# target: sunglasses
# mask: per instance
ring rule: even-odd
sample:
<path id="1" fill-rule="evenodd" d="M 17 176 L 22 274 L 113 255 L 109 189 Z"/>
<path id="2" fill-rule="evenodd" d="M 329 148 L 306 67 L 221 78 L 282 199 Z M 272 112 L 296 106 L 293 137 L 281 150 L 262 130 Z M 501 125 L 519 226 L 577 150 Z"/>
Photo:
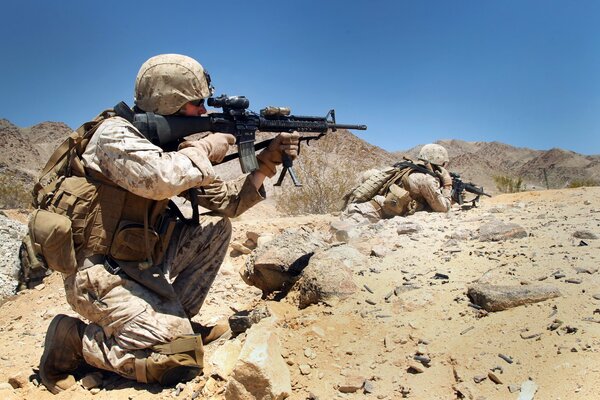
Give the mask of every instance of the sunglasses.
<path id="1" fill-rule="evenodd" d="M 200 100 L 196 100 L 189 102 L 193 105 L 197 107 L 199 107 L 204 106 L 205 100 L 203 99 L 198 99 Z"/>

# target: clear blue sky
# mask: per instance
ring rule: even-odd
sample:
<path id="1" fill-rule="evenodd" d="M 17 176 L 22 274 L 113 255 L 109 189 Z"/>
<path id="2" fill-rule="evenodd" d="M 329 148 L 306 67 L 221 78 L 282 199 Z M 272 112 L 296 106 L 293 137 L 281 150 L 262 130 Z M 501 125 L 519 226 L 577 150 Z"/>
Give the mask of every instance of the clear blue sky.
<path id="1" fill-rule="evenodd" d="M 505 0 L 435 1 L 371 0 L 239 1 L 138 1 L 24 0 L 7 2 L 2 5 L 0 81 L 0 116 L 23 128 L 44 121 L 62 121 L 74 128 L 122 99 L 132 105 L 134 79 L 142 62 L 159 53 L 182 53 L 198 59 L 211 74 L 217 94 L 247 95 L 255 112 L 267 105 L 290 106 L 296 115 L 324 115 L 331 107 L 336 109 L 338 122 L 368 124 L 368 132 L 354 131 L 360 138 L 393 152 L 440 139 L 460 139 L 470 141 L 497 141 L 538 150 L 558 147 L 586 154 L 600 154 L 600 1 Z"/>

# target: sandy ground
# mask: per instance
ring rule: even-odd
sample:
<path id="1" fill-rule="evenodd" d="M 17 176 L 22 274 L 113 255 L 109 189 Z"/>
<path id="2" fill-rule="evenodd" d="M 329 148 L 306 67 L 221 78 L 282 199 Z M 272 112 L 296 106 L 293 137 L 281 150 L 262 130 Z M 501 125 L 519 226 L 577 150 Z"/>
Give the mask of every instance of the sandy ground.
<path id="1" fill-rule="evenodd" d="M 292 399 L 376 399 L 453 399 L 463 397 L 477 399 L 518 399 L 519 393 L 508 390 L 531 378 L 539 387 L 534 399 L 600 399 L 600 330 L 599 239 L 574 238 L 575 231 L 587 231 L 600 237 L 600 188 L 581 188 L 557 191 L 529 192 L 483 199 L 478 208 L 442 214 L 419 213 L 405 219 L 421 226 L 419 233 L 397 235 L 398 220 L 384 221 L 367 229 L 350 244 L 370 258 L 367 267 L 354 271 L 354 280 L 360 289 L 354 296 L 333 306 L 315 305 L 299 311 L 291 297 L 278 302 L 261 300 L 259 291 L 244 284 L 236 272 L 247 256 L 231 251 L 197 321 L 207 322 L 265 303 L 278 318 L 276 328 L 292 378 Z M 106 373 L 102 390 L 91 392 L 77 386 L 55 397 L 34 382 L 47 326 L 56 313 L 72 313 L 65 301 L 60 276 L 53 274 L 42 287 L 23 292 L 0 307 L 0 387 L 12 377 L 21 381 L 22 389 L 0 389 L 0 398 L 11 399 L 81 398 L 120 399 L 222 398 L 223 382 L 208 379 L 210 372 L 179 389 L 162 389 L 156 386 L 132 383 Z M 512 285 L 554 285 L 562 293 L 561 297 L 493 313 L 486 313 L 469 305 L 467 287 L 476 281 Z M 267 219 L 265 209 L 234 221 L 234 240 L 244 242 L 247 231 L 275 233 L 287 227 L 304 226 L 326 232 L 335 215 Z M 497 242 L 480 242 L 477 229 L 492 220 L 515 223 L 526 229 L 528 237 Z M 339 387 L 357 380 L 367 380 L 369 392 L 341 393 Z M 413 359 L 416 354 L 432 359 L 426 368 Z M 387 248 L 384 255 L 370 257 L 373 247 Z M 217 342 L 207 346 L 207 357 L 221 344 Z M 548 329 L 557 319 L 563 322 L 557 330 Z M 420 374 L 410 369 L 411 364 L 423 369 Z M 447 275 L 447 279 L 434 279 L 435 273 Z M 506 362 L 499 354 L 509 356 L 514 362 Z M 491 371 L 500 383 L 487 376 Z M 477 384 L 474 379 L 481 376 L 486 378 Z"/>

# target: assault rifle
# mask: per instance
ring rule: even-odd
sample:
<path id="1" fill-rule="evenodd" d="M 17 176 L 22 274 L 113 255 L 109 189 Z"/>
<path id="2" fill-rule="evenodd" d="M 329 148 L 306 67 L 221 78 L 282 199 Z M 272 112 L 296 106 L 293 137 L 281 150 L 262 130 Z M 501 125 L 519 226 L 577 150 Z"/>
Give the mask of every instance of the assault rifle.
<path id="1" fill-rule="evenodd" d="M 484 192 L 483 187 L 479 187 L 472 183 L 466 183 L 462 181 L 459 174 L 451 172 L 450 174 L 452 178 L 452 190 L 451 195 L 453 200 L 457 203 L 462 206 L 465 200 L 464 197 L 464 191 L 474 194 L 476 196 L 470 200 L 473 208 L 479 200 L 482 195 L 486 196 L 491 197 L 491 195 Z"/>
<path id="2" fill-rule="evenodd" d="M 323 117 L 290 115 L 290 109 L 285 107 L 267 107 L 261 110 L 260 114 L 247 110 L 250 102 L 245 96 L 221 96 L 209 98 L 207 102 L 209 106 L 222 109 L 223 113 L 212 113 L 205 116 L 186 116 L 176 115 L 164 116 L 148 112 L 137 112 L 131 109 L 122 101 L 114 107 L 116 114 L 128 120 L 148 139 L 154 144 L 168 150 L 175 149 L 185 136 L 201 132 L 216 132 L 234 134 L 238 152 L 226 156 L 222 162 L 226 162 L 238 158 L 243 172 L 251 172 L 259 168 L 255 151 L 266 148 L 273 139 L 268 139 L 255 144 L 255 131 L 270 132 L 311 132 L 319 135 L 301 136 L 300 141 L 309 144 L 310 140 L 318 140 L 330 130 L 345 129 L 367 130 L 366 125 L 358 125 L 336 124 L 335 111 L 331 110 Z M 302 186 L 294 173 L 292 160 L 284 154 L 283 161 L 283 169 L 275 185 L 280 186 L 288 171 L 295 186 Z"/>

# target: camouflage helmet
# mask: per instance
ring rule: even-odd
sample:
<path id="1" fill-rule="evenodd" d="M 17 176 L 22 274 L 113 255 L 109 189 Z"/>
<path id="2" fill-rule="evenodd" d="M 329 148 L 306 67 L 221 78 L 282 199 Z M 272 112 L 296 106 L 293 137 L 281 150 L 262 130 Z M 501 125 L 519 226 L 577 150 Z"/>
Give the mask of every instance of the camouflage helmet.
<path id="1" fill-rule="evenodd" d="M 425 144 L 421 149 L 418 156 L 419 159 L 424 160 L 432 164 L 441 165 L 449 162 L 448 152 L 443 146 L 436 144 Z"/>
<path id="2" fill-rule="evenodd" d="M 203 99 L 212 95 L 213 89 L 210 83 L 210 77 L 199 62 L 187 56 L 176 54 L 161 54 L 148 59 L 141 67 L 138 73 L 135 84 L 135 103 L 141 109 L 147 112 L 152 112 L 163 115 L 170 115 L 176 113 L 188 102 Z"/>

